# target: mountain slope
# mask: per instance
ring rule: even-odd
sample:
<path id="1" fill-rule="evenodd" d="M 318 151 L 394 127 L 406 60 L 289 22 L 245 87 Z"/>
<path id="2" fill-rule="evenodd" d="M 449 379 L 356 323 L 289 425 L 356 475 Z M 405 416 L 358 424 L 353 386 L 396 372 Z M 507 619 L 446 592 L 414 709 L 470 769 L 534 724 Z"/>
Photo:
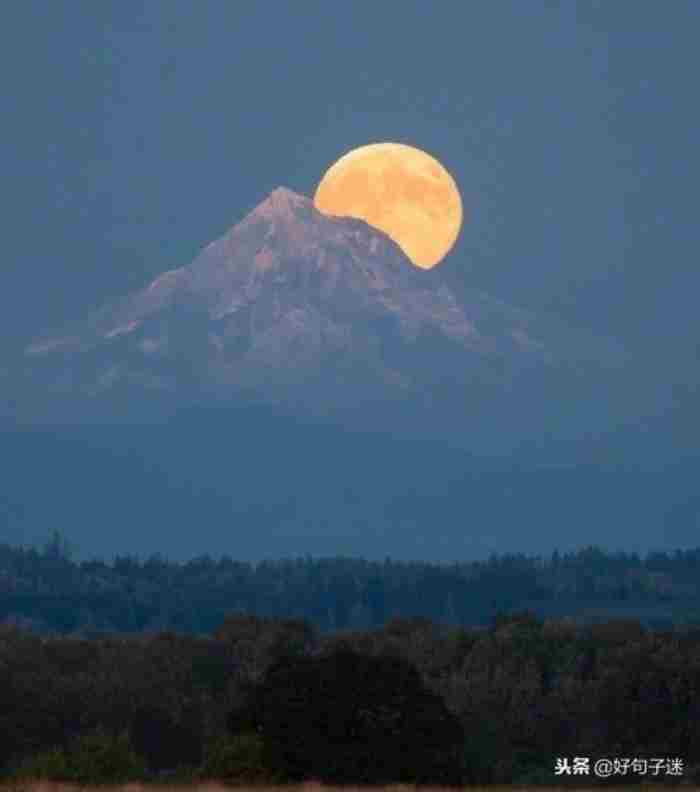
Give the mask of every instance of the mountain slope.
<path id="1" fill-rule="evenodd" d="M 157 411 L 180 404 L 226 402 L 238 397 L 284 405 L 303 405 L 319 413 L 368 401 L 436 398 L 436 394 L 468 388 L 469 399 L 488 398 L 521 383 L 576 369 L 579 361 L 569 359 L 567 349 L 535 334 L 536 318 L 477 291 L 468 293 L 466 304 L 460 305 L 437 271 L 416 269 L 389 237 L 360 220 L 324 216 L 309 199 L 279 187 L 244 219 L 202 250 L 189 266 L 165 272 L 141 290 L 113 302 L 58 334 L 35 341 L 24 351 L 25 375 L 35 395 L 34 401 L 23 396 L 21 403 L 56 411 L 62 405 L 91 404 L 124 411 L 125 405 L 152 403 Z"/>

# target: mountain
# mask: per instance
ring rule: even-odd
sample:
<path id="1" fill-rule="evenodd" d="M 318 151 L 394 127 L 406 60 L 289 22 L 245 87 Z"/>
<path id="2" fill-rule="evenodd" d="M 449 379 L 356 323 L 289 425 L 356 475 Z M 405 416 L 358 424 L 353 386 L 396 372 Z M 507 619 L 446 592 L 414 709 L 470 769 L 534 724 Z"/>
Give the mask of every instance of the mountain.
<path id="1" fill-rule="evenodd" d="M 149 284 L 0 361 L 0 389 L 10 420 L 0 421 L 4 481 L 0 499 L 0 535 L 17 543 L 34 543 L 58 525 L 85 554 L 162 552 L 183 559 L 206 551 L 250 559 L 302 553 L 444 560 L 481 557 L 498 550 L 547 552 L 595 542 L 614 549 L 691 546 L 697 531 L 697 502 L 687 497 L 697 476 L 697 461 L 672 468 L 665 463 L 678 457 L 679 444 L 667 438 L 666 425 L 630 426 L 629 405 L 638 389 L 624 365 L 625 355 L 605 340 L 506 304 L 475 289 L 451 290 L 441 272 L 415 269 L 389 237 L 356 219 L 324 217 L 306 198 L 280 188 L 219 239 L 204 248 L 190 265 L 164 273 Z M 640 459 L 663 466 L 662 474 L 634 471 Z"/>
<path id="2" fill-rule="evenodd" d="M 22 376 L 14 376 L 15 406 L 19 415 L 70 416 L 83 421 L 90 413 L 120 415 L 151 409 L 151 415 L 162 415 L 183 405 L 206 404 L 230 405 L 235 400 L 276 405 L 322 415 L 368 403 L 389 405 L 437 403 L 444 399 L 477 406 L 554 379 L 569 382 L 569 392 L 578 390 L 582 368 L 617 366 L 618 351 L 596 340 L 559 332 L 539 333 L 537 317 L 472 289 L 460 303 L 436 270 L 416 269 L 389 236 L 358 219 L 323 216 L 310 200 L 280 187 L 221 237 L 204 248 L 190 265 L 165 272 L 141 290 L 111 302 L 91 315 L 31 344 L 22 355 Z"/>

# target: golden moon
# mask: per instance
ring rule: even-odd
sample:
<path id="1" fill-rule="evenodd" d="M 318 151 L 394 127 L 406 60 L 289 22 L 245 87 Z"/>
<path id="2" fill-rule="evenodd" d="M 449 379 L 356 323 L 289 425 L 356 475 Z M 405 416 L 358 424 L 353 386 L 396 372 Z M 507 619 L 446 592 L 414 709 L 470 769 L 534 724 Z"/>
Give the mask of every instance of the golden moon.
<path id="1" fill-rule="evenodd" d="M 313 203 L 319 211 L 328 215 L 359 218 L 384 232 L 399 245 L 411 261 L 420 268 L 429 269 L 438 264 L 454 245 L 461 227 L 463 215 L 461 198 L 454 179 L 436 159 L 419 149 L 399 143 L 386 142 L 362 146 L 347 153 L 328 169 L 318 186 Z"/>

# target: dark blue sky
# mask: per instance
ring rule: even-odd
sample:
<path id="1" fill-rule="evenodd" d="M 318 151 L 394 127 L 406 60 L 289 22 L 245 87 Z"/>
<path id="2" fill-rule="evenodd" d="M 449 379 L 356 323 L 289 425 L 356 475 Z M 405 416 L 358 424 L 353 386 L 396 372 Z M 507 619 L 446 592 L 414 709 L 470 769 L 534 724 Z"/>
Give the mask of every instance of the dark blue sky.
<path id="1" fill-rule="evenodd" d="M 697 198 L 700 107 L 697 101 L 699 3 L 694 0 L 579 0 L 473 0 L 469 2 L 233 2 L 229 0 L 73 0 L 62 2 L 18 0 L 3 5 L 0 49 L 3 235 L 0 277 L 0 337 L 4 351 L 147 281 L 161 271 L 183 265 L 280 184 L 311 196 L 323 171 L 346 150 L 372 141 L 393 140 L 424 148 L 449 167 L 461 189 L 468 221 L 455 248 L 441 268 L 454 290 L 474 286 L 506 301 L 621 340 L 637 361 L 630 373 L 630 417 L 646 414 L 666 433 L 663 416 L 674 411 L 677 437 L 697 433 L 695 390 L 699 384 L 697 298 L 699 292 Z"/>

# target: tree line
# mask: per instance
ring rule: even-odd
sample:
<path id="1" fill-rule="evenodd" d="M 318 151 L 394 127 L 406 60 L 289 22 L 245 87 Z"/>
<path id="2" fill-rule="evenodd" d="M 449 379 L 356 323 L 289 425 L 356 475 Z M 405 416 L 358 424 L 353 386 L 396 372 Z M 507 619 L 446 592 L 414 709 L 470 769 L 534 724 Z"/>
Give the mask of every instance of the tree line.
<path id="1" fill-rule="evenodd" d="M 595 546 L 543 558 L 516 554 L 492 555 L 488 560 L 440 565 L 420 562 L 370 561 L 343 557 L 319 559 L 303 558 L 264 561 L 254 565 L 224 556 L 216 560 L 206 555 L 180 564 L 156 555 L 143 560 L 132 556 L 118 556 L 109 563 L 102 560 L 72 561 L 70 543 L 57 531 L 41 549 L 0 545 L 0 622 L 16 624 L 42 633 L 97 635 L 102 633 L 170 630 L 201 635 L 212 633 L 229 612 L 253 613 L 266 618 L 299 618 L 309 620 L 319 631 L 378 628 L 394 617 L 417 616 L 445 624 L 485 627 L 497 613 L 528 609 L 546 619 L 569 615 L 580 621 L 593 621 L 612 616 L 639 619 L 645 626 L 657 629 L 700 622 L 700 549 L 650 553 L 644 559 L 635 553 L 607 553 Z"/>

